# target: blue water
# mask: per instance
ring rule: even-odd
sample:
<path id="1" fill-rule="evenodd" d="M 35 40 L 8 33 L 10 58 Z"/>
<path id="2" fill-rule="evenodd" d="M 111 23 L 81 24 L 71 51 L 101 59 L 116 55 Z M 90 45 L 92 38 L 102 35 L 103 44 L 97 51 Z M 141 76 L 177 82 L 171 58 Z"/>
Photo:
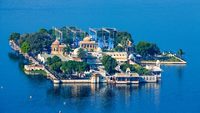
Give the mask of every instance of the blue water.
<path id="1" fill-rule="evenodd" d="M 200 113 L 200 87 L 199 83 L 200 78 L 199 69 L 200 61 L 199 61 L 200 48 L 199 44 L 200 40 L 200 0 L 0 0 L 0 73 L 0 101 L 0 113 L 58 113 L 60 109 L 64 113 L 130 113 L 134 112 L 139 113 Z M 130 32 L 136 42 L 143 40 L 154 42 L 163 50 L 177 51 L 181 47 L 186 53 L 185 57 L 189 63 L 185 66 L 163 66 L 163 74 L 161 83 L 155 84 L 141 84 L 138 86 L 108 86 L 103 84 L 98 86 L 90 85 L 71 85 L 55 87 L 47 79 L 40 77 L 30 77 L 25 75 L 20 69 L 18 62 L 9 58 L 8 54 L 11 50 L 8 44 L 8 37 L 11 32 L 29 33 L 37 31 L 40 27 L 50 28 L 53 26 L 60 27 L 67 25 L 75 25 L 85 30 L 89 27 L 115 27 L 120 30 Z M 32 99 L 28 98 L 32 95 Z"/>

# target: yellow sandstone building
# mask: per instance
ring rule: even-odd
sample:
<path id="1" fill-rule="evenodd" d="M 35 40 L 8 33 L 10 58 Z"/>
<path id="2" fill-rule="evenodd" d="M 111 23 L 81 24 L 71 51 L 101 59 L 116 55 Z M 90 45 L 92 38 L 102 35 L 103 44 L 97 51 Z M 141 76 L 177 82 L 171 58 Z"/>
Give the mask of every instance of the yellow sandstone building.
<path id="1" fill-rule="evenodd" d="M 82 40 L 84 41 L 80 41 L 79 44 L 81 48 L 85 49 L 90 52 L 94 52 L 98 51 L 98 44 L 94 41 L 92 41 L 90 37 L 86 37 Z"/>
<path id="2" fill-rule="evenodd" d="M 63 55 L 64 49 L 66 46 L 65 44 L 61 44 L 59 41 L 59 40 L 56 39 L 52 44 L 51 47 L 51 54 L 54 55 Z"/>
<path id="3" fill-rule="evenodd" d="M 129 61 L 128 60 L 128 56 L 127 52 L 103 52 L 103 54 L 108 55 L 115 59 L 116 59 L 117 62 L 122 63 Z"/>

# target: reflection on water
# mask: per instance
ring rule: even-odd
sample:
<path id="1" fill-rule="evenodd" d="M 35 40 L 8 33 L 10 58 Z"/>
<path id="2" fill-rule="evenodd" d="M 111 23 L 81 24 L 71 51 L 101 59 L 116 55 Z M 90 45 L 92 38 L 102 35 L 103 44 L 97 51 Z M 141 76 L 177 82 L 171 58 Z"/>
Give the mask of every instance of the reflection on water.
<path id="1" fill-rule="evenodd" d="M 113 100 L 113 98 L 120 96 L 120 94 L 124 93 L 123 94 L 125 98 L 126 99 L 127 99 L 134 95 L 139 93 L 145 89 L 147 94 L 149 93 L 150 95 L 153 91 L 156 96 L 159 96 L 160 87 L 160 83 L 145 83 L 141 84 L 131 84 L 133 85 L 119 84 L 114 85 L 112 84 L 71 84 L 55 85 L 48 89 L 47 92 L 48 96 L 56 97 L 59 96 L 65 99 L 74 98 L 79 99 L 96 96 L 101 97 L 102 97 L 107 100 Z"/>
<path id="2" fill-rule="evenodd" d="M 24 58 L 24 56 L 20 54 L 18 53 L 20 52 L 11 51 L 13 52 L 9 52 L 8 55 L 9 59 L 16 62 L 23 63 L 28 63 L 28 60 Z"/>
<path id="3" fill-rule="evenodd" d="M 160 103 L 160 89 L 161 83 L 147 83 L 145 84 L 144 84 L 140 87 L 143 87 L 140 89 L 144 90 L 145 88 L 147 95 L 152 95 L 152 98 L 151 98 L 156 106 L 158 107 Z"/>
<path id="4" fill-rule="evenodd" d="M 90 96 L 97 94 L 101 96 L 108 97 L 112 97 L 116 95 L 115 93 L 119 92 L 123 92 L 126 94 L 124 95 L 130 96 L 131 93 L 137 91 L 141 90 L 142 89 L 152 89 L 152 91 L 158 90 L 160 86 L 160 83 L 148 83 L 134 84 L 130 85 L 124 84 L 88 84 L 83 84 L 79 83 L 81 84 L 65 84 L 59 85 L 61 84 L 55 84 L 48 90 L 48 94 L 54 96 L 61 96 L 65 98 L 82 98 Z"/>
<path id="5" fill-rule="evenodd" d="M 133 85 L 119 84 L 114 85 L 108 84 L 73 84 L 55 85 L 50 87 L 47 91 L 47 98 L 53 101 L 54 105 L 56 103 L 55 101 L 59 100 L 65 103 L 65 106 L 69 105 L 72 106 L 79 111 L 85 110 L 85 108 L 87 108 L 91 106 L 97 107 L 99 107 L 94 109 L 98 109 L 102 110 L 99 112 L 112 112 L 114 108 L 115 109 L 119 109 L 121 107 L 137 107 L 137 104 L 142 102 L 147 99 L 153 101 L 154 105 L 158 106 L 159 108 L 160 100 L 160 83 L 146 83 L 142 84 L 131 84 Z M 86 112 L 88 111 L 83 111 Z"/>
<path id="6" fill-rule="evenodd" d="M 182 79 L 184 73 L 185 67 L 185 65 L 181 65 L 183 66 L 177 66 L 177 74 L 180 79 Z"/>
<path id="7" fill-rule="evenodd" d="M 18 62 L 19 67 L 22 72 L 24 72 L 23 69 L 23 67 L 24 65 L 29 63 L 29 61 L 28 60 L 24 58 L 25 57 L 17 52 L 10 52 L 9 51 L 8 56 L 11 61 Z"/>
<path id="8" fill-rule="evenodd" d="M 27 80 L 35 87 L 45 86 L 46 83 L 49 82 L 46 86 L 47 86 L 46 96 L 45 100 L 48 101 L 48 106 L 52 106 L 52 107 L 58 104 L 58 109 L 62 105 L 61 109 L 62 108 L 67 110 L 73 107 L 74 112 L 78 111 L 89 112 L 83 110 L 87 110 L 95 105 L 96 109 L 100 109 L 100 112 L 113 112 L 113 109 L 126 108 L 130 108 L 137 109 L 133 107 L 139 107 L 136 105 L 141 105 L 145 101 L 151 101 L 157 107 L 155 108 L 159 108 L 160 104 L 160 87 L 161 83 L 149 83 L 133 84 L 129 85 L 125 84 L 73 84 L 53 85 L 43 76 L 26 76 Z M 23 57 L 19 62 L 20 68 L 24 63 Z M 12 60 L 16 58 L 21 59 L 14 56 L 14 58 L 10 54 Z"/>

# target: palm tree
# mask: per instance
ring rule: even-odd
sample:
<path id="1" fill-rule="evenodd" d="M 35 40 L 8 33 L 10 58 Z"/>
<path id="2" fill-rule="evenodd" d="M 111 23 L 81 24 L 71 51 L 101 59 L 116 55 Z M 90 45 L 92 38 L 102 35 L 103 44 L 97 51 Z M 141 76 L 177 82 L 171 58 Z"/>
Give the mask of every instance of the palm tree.
<path id="1" fill-rule="evenodd" d="M 181 49 L 180 48 L 177 52 L 177 54 L 181 59 L 184 54 L 185 54 L 183 50 Z"/>

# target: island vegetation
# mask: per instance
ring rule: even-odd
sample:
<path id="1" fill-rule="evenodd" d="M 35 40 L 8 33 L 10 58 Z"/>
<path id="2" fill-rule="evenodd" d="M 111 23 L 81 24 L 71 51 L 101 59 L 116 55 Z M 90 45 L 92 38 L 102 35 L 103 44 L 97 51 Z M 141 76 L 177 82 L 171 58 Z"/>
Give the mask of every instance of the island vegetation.
<path id="1" fill-rule="evenodd" d="M 101 47 L 103 48 L 96 47 L 90 50 L 80 47 L 79 42 L 84 40 L 84 36 L 86 41 L 93 41 L 88 43 L 95 43 L 94 45 L 85 45 L 85 47 L 94 47 L 95 44 L 97 45 L 93 38 L 93 40 L 92 39 L 85 37 L 89 35 L 89 33 L 80 30 L 75 27 L 63 27 L 59 29 L 52 29 L 48 30 L 43 28 L 34 33 L 28 33 L 22 34 L 14 32 L 10 35 L 9 40 L 13 42 L 20 47 L 20 51 L 24 54 L 27 54 L 37 60 L 38 55 L 45 53 L 50 55 L 42 65 L 48 70 L 52 73 L 62 78 L 69 78 L 76 74 L 79 78 L 86 72 L 93 70 L 98 71 L 101 67 L 98 65 L 101 64 L 107 75 L 112 76 L 120 72 L 125 74 L 127 69 L 130 69 L 131 73 L 137 73 L 140 75 L 148 75 L 152 73 L 149 70 L 142 66 L 143 63 L 154 63 L 158 60 L 162 62 L 168 62 L 183 63 L 183 56 L 185 53 L 182 49 L 178 49 L 177 54 L 173 54 L 168 52 L 163 53 L 157 44 L 145 41 L 141 41 L 135 44 L 133 38 L 130 33 L 126 32 L 119 31 L 111 37 L 113 41 L 113 48 L 109 49 L 106 47 Z M 61 53 L 52 55 L 52 45 L 54 42 L 62 45 L 63 49 Z M 35 70 L 31 72 L 37 73 L 41 73 L 44 75 L 48 74 L 40 70 Z M 120 58 L 118 59 L 119 56 L 126 60 L 122 62 L 119 62 Z M 87 61 L 93 61 L 92 63 L 95 63 L 95 67 Z M 114 55 L 108 55 L 107 52 L 112 54 L 112 51 Z M 104 35 L 108 37 L 108 35 L 104 33 L 101 34 Z M 59 50 L 57 47 L 53 49 Z M 99 60 L 101 63 L 96 63 Z M 96 57 L 93 53 L 97 54 Z M 122 57 L 126 55 L 126 58 Z M 129 63 L 133 61 L 135 63 Z M 120 69 L 116 68 L 120 66 Z M 117 54 L 120 53 L 120 55 Z"/>
<path id="2" fill-rule="evenodd" d="M 108 72 L 110 74 L 114 74 L 115 72 L 115 67 L 117 66 L 117 62 L 114 58 L 110 57 L 112 56 L 104 55 L 101 61 L 107 73 Z"/>
<path id="3" fill-rule="evenodd" d="M 50 69 L 55 73 L 64 74 L 66 75 L 62 77 L 64 77 L 71 76 L 69 75 L 77 73 L 79 74 L 83 73 L 85 71 L 89 71 L 90 69 L 89 65 L 85 62 L 69 61 L 61 61 L 61 59 L 57 56 L 55 56 L 51 58 L 50 57 L 48 58 L 46 63 L 49 69 Z"/>
<path id="4" fill-rule="evenodd" d="M 141 41 L 143 42 L 139 42 L 135 47 L 137 53 L 141 55 L 142 55 L 143 58 L 145 58 L 153 56 L 160 54 L 160 50 L 157 45 L 153 43 L 147 42 Z"/>

